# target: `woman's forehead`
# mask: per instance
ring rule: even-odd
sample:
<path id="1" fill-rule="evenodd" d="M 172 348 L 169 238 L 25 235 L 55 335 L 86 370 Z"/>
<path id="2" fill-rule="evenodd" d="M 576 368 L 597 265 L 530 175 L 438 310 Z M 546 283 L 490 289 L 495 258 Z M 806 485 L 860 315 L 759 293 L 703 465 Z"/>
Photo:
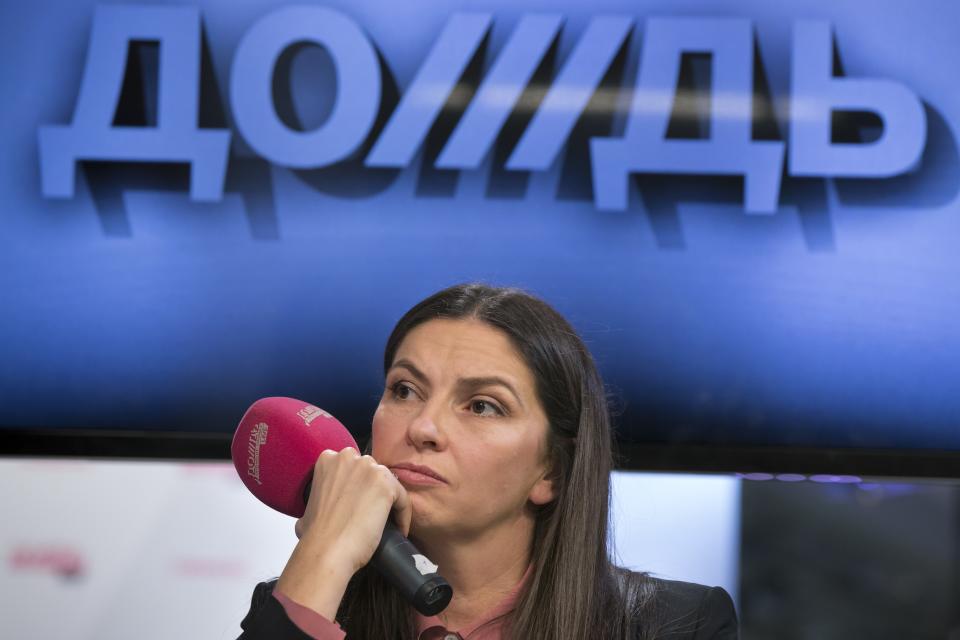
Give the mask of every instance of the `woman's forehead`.
<path id="1" fill-rule="evenodd" d="M 509 375 L 521 383 L 532 384 L 532 374 L 506 334 L 499 329 L 477 319 L 434 319 L 421 324 L 410 331 L 400 344 L 394 357 L 394 366 L 402 361 L 411 363 L 428 375 L 445 375 L 474 376 Z"/>

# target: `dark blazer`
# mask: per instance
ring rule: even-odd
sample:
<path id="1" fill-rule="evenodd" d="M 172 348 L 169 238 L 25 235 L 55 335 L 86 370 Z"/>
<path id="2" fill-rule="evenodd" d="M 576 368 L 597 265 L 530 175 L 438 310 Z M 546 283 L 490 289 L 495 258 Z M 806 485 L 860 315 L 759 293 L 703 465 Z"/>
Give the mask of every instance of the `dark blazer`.
<path id="1" fill-rule="evenodd" d="M 657 636 L 658 640 L 738 640 L 738 623 L 733 603 L 728 593 L 720 587 L 708 587 L 693 583 L 655 579 L 657 590 L 657 612 L 662 624 L 662 630 Z M 237 640 L 311 640 L 310 636 L 304 633 L 289 620 L 281 604 L 271 594 L 277 580 L 259 583 L 254 590 L 250 609 L 241 623 L 242 633 Z"/>
<path id="2" fill-rule="evenodd" d="M 662 630 L 656 638 L 666 640 L 737 640 L 739 637 L 737 616 L 731 596 L 721 587 L 707 587 L 702 585 L 686 582 L 655 579 L 657 586 L 657 596 L 658 616 L 663 625 Z"/>

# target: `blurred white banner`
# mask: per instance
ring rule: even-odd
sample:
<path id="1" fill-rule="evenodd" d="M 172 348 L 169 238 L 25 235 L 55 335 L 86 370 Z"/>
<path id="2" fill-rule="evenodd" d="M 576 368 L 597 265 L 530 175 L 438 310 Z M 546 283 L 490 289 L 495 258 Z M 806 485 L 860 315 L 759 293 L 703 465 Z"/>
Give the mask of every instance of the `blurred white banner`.
<path id="1" fill-rule="evenodd" d="M 255 583 L 279 575 L 296 542 L 292 519 L 261 505 L 243 486 L 230 463 L 110 462 L 2 459 L 0 469 L 7 490 L 0 494 L 1 534 L 0 601 L 4 602 L 0 637 L 22 640 L 158 640 L 171 638 L 217 640 L 236 638 Z M 666 576 L 724 586 L 736 597 L 736 571 L 738 550 L 739 480 L 727 477 L 621 473 L 614 476 L 613 516 L 616 547 L 622 564 Z"/>

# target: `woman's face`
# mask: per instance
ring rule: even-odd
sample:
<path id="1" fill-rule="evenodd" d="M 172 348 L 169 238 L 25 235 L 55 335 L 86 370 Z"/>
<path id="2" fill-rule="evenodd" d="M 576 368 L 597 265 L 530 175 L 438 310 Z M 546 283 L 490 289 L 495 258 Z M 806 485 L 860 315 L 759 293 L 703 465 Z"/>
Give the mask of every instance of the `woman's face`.
<path id="1" fill-rule="evenodd" d="M 409 493 L 413 510 L 413 532 L 470 536 L 490 528 L 507 526 L 531 517 L 528 503 L 543 504 L 553 499 L 553 484 L 544 478 L 547 472 L 545 449 L 547 420 L 536 394 L 534 376 L 501 331 L 481 321 L 438 319 L 422 323 L 409 332 L 397 349 L 372 426 L 372 455 L 377 461 L 391 468 Z"/>

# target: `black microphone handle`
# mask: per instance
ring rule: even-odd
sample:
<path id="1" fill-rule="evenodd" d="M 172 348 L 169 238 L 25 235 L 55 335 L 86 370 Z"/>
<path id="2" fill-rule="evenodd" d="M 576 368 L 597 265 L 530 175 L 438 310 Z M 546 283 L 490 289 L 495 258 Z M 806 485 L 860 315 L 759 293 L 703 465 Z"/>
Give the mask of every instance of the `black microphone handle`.
<path id="1" fill-rule="evenodd" d="M 388 520 L 386 524 L 379 544 L 371 560 L 372 565 L 422 614 L 426 616 L 436 615 L 445 609 L 453 595 L 452 588 L 446 580 L 436 572 L 437 568 L 403 535 L 393 522 Z"/>
<path id="2" fill-rule="evenodd" d="M 387 519 L 379 544 L 370 561 L 376 570 L 392 585 L 424 616 L 436 615 L 445 609 L 452 598 L 453 593 L 452 588 L 446 580 L 436 572 L 437 567 L 430 562 L 400 531 L 392 521 Z M 304 503 L 309 499 L 312 481 L 312 472 L 307 480 L 303 493 Z"/>

